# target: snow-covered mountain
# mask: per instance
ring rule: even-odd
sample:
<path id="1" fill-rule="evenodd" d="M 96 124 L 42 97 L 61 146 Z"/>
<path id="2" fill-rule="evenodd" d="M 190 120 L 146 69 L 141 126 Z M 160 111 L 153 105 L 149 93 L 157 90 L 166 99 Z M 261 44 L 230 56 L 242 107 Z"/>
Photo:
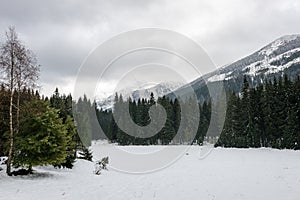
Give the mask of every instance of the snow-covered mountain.
<path id="1" fill-rule="evenodd" d="M 195 91 L 200 101 L 208 97 L 207 83 L 212 85 L 218 82 L 223 81 L 226 88 L 236 91 L 239 91 L 242 86 L 243 78 L 244 75 L 248 75 L 250 80 L 250 84 L 254 86 L 266 79 L 279 76 L 286 73 L 289 77 L 293 78 L 300 75 L 300 35 L 287 35 L 276 40 L 254 53 L 231 64 L 222 67 L 195 80 L 189 84 Z M 178 89 L 178 92 L 184 93 L 186 86 L 184 86 Z"/>
<path id="2" fill-rule="evenodd" d="M 271 74 L 282 73 L 286 72 L 288 68 L 292 67 L 295 68 L 299 68 L 300 58 L 300 35 L 288 35 L 280 38 L 274 41 L 253 54 L 244 58 L 224 67 L 220 68 L 219 71 L 213 72 L 204 76 L 204 79 L 210 82 L 221 80 L 227 80 L 238 77 L 242 74 L 244 75 L 248 75 L 253 77 L 261 75 L 265 76 Z"/>
<path id="3" fill-rule="evenodd" d="M 210 96 L 207 88 L 207 84 L 219 86 L 220 85 L 214 84 L 223 81 L 225 88 L 236 91 L 240 91 L 243 81 L 244 74 L 250 76 L 250 84 L 254 86 L 260 83 L 267 78 L 277 77 L 283 74 L 287 74 L 289 77 L 293 78 L 300 75 L 300 35 L 286 35 L 274 41 L 252 54 L 228 65 L 224 66 L 193 81 L 187 85 L 183 85 L 182 83 L 174 82 L 170 82 L 158 84 L 153 87 L 133 89 L 128 89 L 117 92 L 123 95 L 124 98 L 128 98 L 129 96 L 136 100 L 139 98 L 149 98 L 151 92 L 153 92 L 155 97 L 162 96 L 168 94 L 171 98 L 175 96 L 171 93 L 176 89 L 178 94 L 185 94 L 187 86 L 192 86 L 199 100 L 202 101 Z M 103 109 L 111 109 L 115 95 L 112 95 L 106 99 L 98 102 L 99 107 Z"/>
<path id="4" fill-rule="evenodd" d="M 138 87 L 132 88 L 128 88 L 121 90 L 116 93 L 121 94 L 122 94 L 123 98 L 126 99 L 130 97 L 134 100 L 136 100 L 136 101 L 140 98 L 145 98 L 149 99 L 150 98 L 150 94 L 153 93 L 155 98 L 160 97 L 173 91 L 184 85 L 184 83 L 180 82 L 173 81 L 171 82 L 165 82 L 157 84 L 147 85 L 143 85 Z M 98 101 L 98 108 L 102 108 L 104 110 L 108 109 L 112 109 L 114 101 L 115 95 L 114 93 L 113 95 L 111 95 L 107 98 Z"/>

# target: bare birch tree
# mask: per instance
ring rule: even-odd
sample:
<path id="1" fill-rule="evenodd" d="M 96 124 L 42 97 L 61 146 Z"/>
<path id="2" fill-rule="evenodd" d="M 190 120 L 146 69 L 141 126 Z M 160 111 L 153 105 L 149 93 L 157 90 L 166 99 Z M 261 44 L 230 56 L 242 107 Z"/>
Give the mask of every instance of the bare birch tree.
<path id="1" fill-rule="evenodd" d="M 19 128 L 20 106 L 20 92 L 23 87 L 32 87 L 36 82 L 38 78 L 39 70 L 39 66 L 36 65 L 36 59 L 32 52 L 25 47 L 20 41 L 14 28 L 15 27 L 10 27 L 6 33 L 6 41 L 1 45 L 0 54 L 0 67 L 3 73 L 1 73 L 2 77 L 1 78 L 4 82 L 10 93 L 9 116 L 9 148 L 7 164 L 7 169 L 6 171 L 8 175 L 11 175 L 11 166 L 13 157 L 14 143 L 14 135 L 15 131 L 18 132 Z M 18 122 L 14 122 L 13 112 L 13 108 L 16 108 L 17 112 L 16 121 Z M 17 105 L 14 105 L 14 92 L 17 91 Z"/>

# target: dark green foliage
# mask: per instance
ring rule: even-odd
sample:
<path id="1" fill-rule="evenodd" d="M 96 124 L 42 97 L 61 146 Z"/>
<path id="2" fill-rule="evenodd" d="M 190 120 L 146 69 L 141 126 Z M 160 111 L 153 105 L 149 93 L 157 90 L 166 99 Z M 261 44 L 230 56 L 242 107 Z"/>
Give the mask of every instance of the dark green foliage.
<path id="1" fill-rule="evenodd" d="M 204 139 L 208 130 L 209 125 L 210 121 L 211 113 L 211 102 L 204 102 L 202 106 L 203 107 L 199 106 L 200 110 L 200 117 L 198 131 L 195 140 L 196 143 L 197 141 L 197 144 L 203 144 Z"/>
<path id="2" fill-rule="evenodd" d="M 165 108 L 167 114 L 167 118 L 165 124 L 165 125 L 162 129 L 158 134 L 159 139 L 161 143 L 161 144 L 166 145 L 170 143 L 174 137 L 176 133 L 175 132 L 173 117 L 174 115 L 172 104 L 172 103 L 167 97 L 163 96 L 162 98 L 158 98 L 158 99 L 157 103 L 161 105 Z"/>
<path id="3" fill-rule="evenodd" d="M 232 93 L 229 97 L 226 119 L 222 133 L 216 145 L 214 146 L 235 147 L 264 147 L 296 149 L 300 149 L 299 142 L 300 142 L 299 103 L 300 84 L 299 77 L 292 82 L 285 74 L 285 76 L 266 81 L 263 85 L 259 85 L 255 88 L 249 88 L 249 85 L 245 76 L 244 85 L 240 97 Z"/>
<path id="4" fill-rule="evenodd" d="M 187 116 L 181 116 L 181 107 L 177 98 L 172 100 L 165 96 L 159 97 L 156 101 L 152 92 L 149 99 L 140 99 L 136 102 L 129 98 L 125 101 L 121 95 L 115 94 L 114 110 L 119 108 L 123 104 L 129 104 L 129 113 L 133 122 L 140 126 L 146 126 L 151 123 L 151 119 L 149 115 L 149 110 L 152 106 L 156 106 L 159 104 L 164 107 L 167 115 L 167 118 L 163 127 L 159 132 L 155 134 L 153 129 L 153 136 L 149 137 L 145 137 L 145 133 L 143 131 L 139 132 L 137 136 L 132 136 L 126 133 L 117 126 L 116 121 L 120 123 L 127 123 L 126 118 L 121 112 L 120 115 L 114 116 L 111 111 L 98 111 L 98 120 L 101 125 L 105 127 L 104 119 L 101 119 L 100 116 L 110 116 L 110 120 L 105 120 L 105 122 L 109 122 L 109 128 L 107 128 L 106 137 L 112 142 L 116 142 L 120 145 L 154 145 L 159 144 L 166 145 L 171 143 L 182 144 L 196 142 L 200 144 L 203 142 L 209 124 L 210 116 L 210 108 L 211 104 L 206 102 L 203 105 L 203 111 L 204 113 L 199 123 L 203 128 L 199 129 L 199 134 L 193 136 L 193 128 L 197 125 L 188 113 L 194 112 L 194 108 L 188 105 L 193 105 L 192 99 L 188 99 L 184 102 L 184 106 L 188 109 Z M 179 128 L 181 121 L 181 117 L 185 117 L 186 121 L 184 126 L 186 134 L 184 134 L 179 137 L 175 137 Z M 162 116 L 159 112 L 158 117 Z M 201 109 L 202 106 L 198 105 Z"/>
<path id="5" fill-rule="evenodd" d="M 30 168 L 33 166 L 50 164 L 54 165 L 65 162 L 65 160 L 67 155 L 66 151 L 67 147 L 67 132 L 66 128 L 63 124 L 62 119 L 57 115 L 57 110 L 50 108 L 49 104 L 40 100 L 32 100 L 24 105 L 24 108 L 31 111 L 26 113 L 21 123 L 19 134 L 16 136 L 15 153 L 13 160 L 13 165 L 17 167 L 22 166 Z"/>
<path id="6" fill-rule="evenodd" d="M 83 100 L 81 97 L 75 104 L 74 102 L 74 107 L 73 112 L 74 110 L 74 117 L 76 122 L 77 128 L 76 126 L 79 135 L 80 137 L 80 139 L 84 146 L 90 146 L 93 134 L 93 123 L 92 125 L 93 119 L 91 115 L 92 113 L 92 105 L 90 101 L 90 100 L 87 99 L 86 95 L 84 95 Z"/>
<path id="7" fill-rule="evenodd" d="M 67 155 L 65 161 L 61 163 L 54 165 L 56 167 L 63 167 L 72 168 L 76 158 L 76 151 L 77 133 L 73 117 L 72 108 L 72 97 L 71 95 L 65 96 L 67 95 L 60 95 L 57 87 L 54 93 L 50 98 L 49 103 L 50 101 L 50 106 L 58 110 L 59 117 L 61 118 L 63 123 L 66 128 L 67 132 L 67 146 L 66 151 Z"/>
<path id="8" fill-rule="evenodd" d="M 103 139 L 107 139 L 111 140 L 113 139 L 112 136 L 108 135 L 108 134 L 110 131 L 110 123 L 112 118 L 112 114 L 111 112 L 106 110 L 102 110 L 96 109 L 96 114 L 97 118 L 96 123 L 99 123 L 99 129 L 101 126 L 101 129 L 96 132 L 100 134 L 94 135 L 93 134 L 93 138 L 94 140 Z"/>
<path id="9" fill-rule="evenodd" d="M 8 151 L 9 130 L 9 90 L 4 87 L 4 85 L 1 85 L 0 88 L 0 156 L 7 155 Z M 35 95 L 39 94 L 31 90 L 24 88 L 23 88 L 20 93 L 20 117 L 28 112 L 29 111 L 22 108 L 22 107 L 24 103 L 38 98 L 40 97 Z M 13 108 L 13 114 L 17 113 L 17 108 L 15 105 Z M 17 103 L 16 97 L 13 102 L 14 105 L 18 104 Z M 16 116 L 14 115 L 13 120 L 16 120 Z M 17 92 L 15 92 L 15 95 L 17 95 Z"/>
<path id="10" fill-rule="evenodd" d="M 76 158 L 76 138 L 77 132 L 75 127 L 74 120 L 69 116 L 68 115 L 63 123 L 65 127 L 67 132 L 65 133 L 67 134 L 66 141 L 67 146 L 66 149 L 67 156 L 66 157 L 65 162 L 59 163 L 53 166 L 57 167 L 61 167 L 72 168 Z"/>
<path id="11" fill-rule="evenodd" d="M 77 145 L 82 143 L 77 133 L 75 126 L 75 122 L 73 118 L 72 106 L 73 102 L 71 95 L 60 95 L 57 88 L 55 91 L 54 95 L 49 98 L 48 97 L 40 96 L 38 92 L 24 88 L 20 91 L 20 128 L 18 132 L 15 136 L 15 141 L 13 159 L 13 163 L 15 167 L 21 166 L 31 168 L 32 166 L 50 164 L 56 167 L 63 167 L 72 168 L 76 158 Z M 9 92 L 3 85 L 0 89 L 0 155 L 3 156 L 7 155 L 8 151 L 9 109 Z M 90 110 L 94 108 L 85 96 L 82 104 L 76 107 L 77 109 L 82 109 L 79 114 L 84 116 L 86 107 Z M 86 118 L 94 123 L 98 123 L 95 116 L 91 121 L 92 115 Z M 17 107 L 13 107 L 13 113 L 17 113 Z M 18 103 L 14 102 L 15 106 Z"/>
<path id="12" fill-rule="evenodd" d="M 6 134 L 9 130 L 9 120 L 8 122 L 9 116 L 9 95 L 7 91 L 5 90 L 4 85 L 1 85 L 0 92 L 0 156 L 2 156 L 6 154 L 6 150 L 8 138 L 7 139 Z"/>

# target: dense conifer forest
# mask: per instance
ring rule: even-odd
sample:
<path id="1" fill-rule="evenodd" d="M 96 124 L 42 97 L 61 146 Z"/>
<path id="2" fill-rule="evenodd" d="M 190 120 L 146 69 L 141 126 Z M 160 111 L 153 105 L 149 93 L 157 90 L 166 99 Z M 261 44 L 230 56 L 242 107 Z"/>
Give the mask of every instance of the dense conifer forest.
<path id="1" fill-rule="evenodd" d="M 248 148 L 246 147 L 267 147 L 278 148 L 299 149 L 300 131 L 300 82 L 299 77 L 290 81 L 288 75 L 282 76 L 267 80 L 255 87 L 249 87 L 249 77 L 245 76 L 242 90 L 238 93 L 229 91 L 227 95 L 227 108 L 225 122 L 220 136 L 215 146 Z M 167 120 L 163 129 L 153 136 L 149 138 L 134 137 L 127 134 L 118 127 L 115 121 L 111 110 L 102 110 L 96 109 L 97 117 L 103 131 L 99 134 L 99 130 L 91 130 L 93 139 L 108 139 L 112 142 L 116 142 L 122 145 L 186 144 L 190 141 L 195 144 L 202 144 L 206 139 L 206 133 L 210 122 L 212 102 L 209 100 L 199 105 L 200 115 L 199 125 L 196 137 L 192 140 L 188 140 L 191 137 L 188 126 L 181 140 L 174 141 L 173 138 L 177 131 L 180 124 L 180 106 L 177 99 L 170 99 L 166 96 L 160 97 L 156 100 L 153 95 L 148 99 L 141 99 L 133 102 L 131 98 L 124 100 L 121 94 L 116 94 L 114 106 L 116 107 L 122 104 L 129 104 L 129 109 L 130 115 L 134 122 L 141 126 L 145 126 L 150 123 L 149 108 L 154 105 L 159 104 L 163 106 L 167 112 Z M 93 109 L 91 102 L 85 97 L 77 102 L 81 104 Z M 188 99 L 183 106 L 187 106 L 190 103 Z"/>

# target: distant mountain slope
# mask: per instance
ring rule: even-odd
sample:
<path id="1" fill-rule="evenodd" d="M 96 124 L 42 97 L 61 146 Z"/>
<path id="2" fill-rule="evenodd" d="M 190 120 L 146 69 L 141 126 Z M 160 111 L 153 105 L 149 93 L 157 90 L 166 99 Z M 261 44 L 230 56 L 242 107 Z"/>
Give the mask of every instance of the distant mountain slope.
<path id="1" fill-rule="evenodd" d="M 222 67 L 197 79 L 186 85 L 177 82 L 161 83 L 153 87 L 148 88 L 128 89 L 117 92 L 125 98 L 131 97 L 135 100 L 142 98 L 149 98 L 151 92 L 153 92 L 155 97 L 166 95 L 174 99 L 175 95 L 173 92 L 175 89 L 177 94 L 185 95 L 190 90 L 185 89 L 190 86 L 194 89 L 198 99 L 201 102 L 209 97 L 209 91 L 207 87 L 208 83 L 213 88 L 218 89 L 220 82 L 223 82 L 226 90 L 232 90 L 236 92 L 241 90 L 244 75 L 248 75 L 250 84 L 254 86 L 262 82 L 266 79 L 286 74 L 291 78 L 293 78 L 300 75 L 300 35 L 286 35 L 272 42 L 254 53 L 231 64 Z M 114 95 L 108 96 L 108 98 L 98 102 L 98 106 L 103 109 L 111 109 L 113 104 Z"/>
<path id="2" fill-rule="evenodd" d="M 118 94 L 122 94 L 123 98 L 126 99 L 130 97 L 134 100 L 136 100 L 136 101 L 140 98 L 145 98 L 149 99 L 150 97 L 151 92 L 153 93 L 155 98 L 160 97 L 173 91 L 177 89 L 183 85 L 183 83 L 179 82 L 165 82 L 157 84 L 151 87 L 146 87 L 148 86 L 138 88 L 138 89 L 129 88 L 119 91 L 118 90 Z M 100 101 L 98 101 L 98 107 L 104 109 L 112 109 L 114 101 L 115 93 L 107 98 Z"/>
<path id="3" fill-rule="evenodd" d="M 244 74 L 252 76 L 266 75 L 279 73 L 283 73 L 287 69 L 296 65 L 300 63 L 300 35 L 287 35 L 289 36 L 284 36 L 276 40 L 253 54 L 235 62 L 223 68 L 219 69 L 219 74 L 213 72 L 204 76 L 204 79 L 210 81 L 225 79 L 226 80 L 234 78 Z M 297 69 L 296 72 L 300 72 Z"/>
<path id="4" fill-rule="evenodd" d="M 196 93 L 199 100 L 205 99 L 209 96 L 207 86 L 207 84 L 213 85 L 218 82 L 223 81 L 226 89 L 230 89 L 236 91 L 240 91 L 242 84 L 244 75 L 248 75 L 251 86 L 254 86 L 262 82 L 265 78 L 277 77 L 283 74 L 287 74 L 289 77 L 293 78 L 300 75 L 300 35 L 287 35 L 276 40 L 254 53 L 233 63 L 220 68 L 197 79 L 190 83 Z M 176 92 L 183 93 L 187 85 L 178 89 Z"/>

